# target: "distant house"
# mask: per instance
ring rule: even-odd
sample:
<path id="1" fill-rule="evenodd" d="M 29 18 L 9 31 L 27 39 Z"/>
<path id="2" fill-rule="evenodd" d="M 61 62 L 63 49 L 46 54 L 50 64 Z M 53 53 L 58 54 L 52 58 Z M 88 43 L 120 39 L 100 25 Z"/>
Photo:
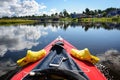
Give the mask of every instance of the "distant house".
<path id="1" fill-rule="evenodd" d="M 118 16 L 116 15 L 120 16 L 120 9 L 116 10 L 114 10 L 108 13 L 107 16 L 109 17 L 114 16 Z"/>
<path id="2" fill-rule="evenodd" d="M 78 14 L 75 13 L 71 14 L 71 17 L 74 18 L 79 18 L 88 17 L 84 14 Z"/>
<path id="3" fill-rule="evenodd" d="M 99 18 L 103 16 L 102 14 L 98 14 L 94 16 L 97 17 Z"/>
<path id="4" fill-rule="evenodd" d="M 72 15 L 71 13 L 71 17 L 74 18 L 79 18 L 80 16 L 80 14 L 73 13 Z"/>
<path id="5" fill-rule="evenodd" d="M 120 15 L 120 8 L 117 12 L 118 15 Z"/>

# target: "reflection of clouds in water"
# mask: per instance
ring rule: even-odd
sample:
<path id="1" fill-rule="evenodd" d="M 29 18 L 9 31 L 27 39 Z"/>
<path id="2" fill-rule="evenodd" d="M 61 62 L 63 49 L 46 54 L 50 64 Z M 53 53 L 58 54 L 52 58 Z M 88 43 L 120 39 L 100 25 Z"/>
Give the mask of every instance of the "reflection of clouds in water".
<path id="1" fill-rule="evenodd" d="M 26 48 L 29 49 L 33 46 L 35 46 L 40 43 L 36 41 L 40 38 L 40 37 L 48 34 L 47 31 L 48 30 L 57 31 L 51 27 L 50 26 L 45 28 L 42 26 L 25 26 L 21 25 L 23 26 L 16 26 L 12 27 L 14 26 L 4 27 L 0 27 L 0 56 L 4 56 L 4 55 L 7 51 L 8 50 L 12 51 L 15 50 L 21 50 Z"/>
<path id="2" fill-rule="evenodd" d="M 4 45 L 0 45 L 0 56 L 2 56 L 6 53 L 7 49 Z"/>
<path id="3" fill-rule="evenodd" d="M 12 60 L 8 59 L 9 60 L 1 61 L 0 62 L 0 76 L 1 76 L 7 73 L 12 70 L 15 70 L 17 66 L 16 65 Z"/>

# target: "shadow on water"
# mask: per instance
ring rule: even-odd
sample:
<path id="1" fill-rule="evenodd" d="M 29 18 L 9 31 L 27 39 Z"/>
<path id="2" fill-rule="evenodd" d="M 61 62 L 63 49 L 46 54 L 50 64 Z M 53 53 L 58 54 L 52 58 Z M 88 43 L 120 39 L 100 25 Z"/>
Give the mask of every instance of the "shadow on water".
<path id="1" fill-rule="evenodd" d="M 4 60 L 0 61 L 0 80 L 10 80 L 11 77 L 20 70 L 21 70 L 21 67 L 17 66 L 16 62 L 15 64 L 11 59 L 7 60 Z"/>
<path id="2" fill-rule="evenodd" d="M 103 54 L 98 55 L 98 56 L 101 60 L 100 61 L 97 65 L 97 67 L 101 70 L 99 71 L 103 72 L 106 77 L 110 80 L 120 80 L 120 76 L 119 78 L 120 74 L 119 75 L 120 71 L 120 52 L 116 50 L 109 50 L 107 51 Z"/>
<path id="3" fill-rule="evenodd" d="M 45 28 L 49 27 L 47 26 L 52 26 L 54 28 L 59 28 L 65 31 L 70 27 L 74 28 L 78 27 L 82 27 L 83 30 L 87 32 L 88 31 L 92 28 L 93 29 L 99 29 L 101 28 L 107 30 L 120 30 L 120 23 L 89 23 L 65 22 L 50 22 L 45 23 L 43 22 L 39 23 L 29 24 L 25 25 L 27 26 L 26 28 L 24 24 L 22 27 L 16 27 L 20 25 L 12 26 L 13 27 L 11 28 L 8 27 L 6 28 L 0 26 L 0 28 L 2 32 L 0 35 L 0 77 L 1 75 L 0 80 L 10 80 L 4 78 L 11 77 L 13 72 L 13 74 L 16 73 L 20 68 L 16 65 L 15 61 L 19 58 L 22 58 L 18 56 L 20 55 L 24 55 L 19 53 L 25 53 L 25 51 L 19 51 L 22 50 L 26 49 L 30 49 L 34 46 L 36 46 L 38 47 L 34 47 L 38 49 L 35 50 L 37 50 L 41 48 L 36 45 L 38 45 L 40 44 L 39 40 L 41 36 L 48 34 L 42 29 L 37 26 L 41 26 L 39 27 L 43 26 Z M 120 52 L 119 52 L 115 50 L 109 50 L 104 53 L 98 56 L 102 59 L 101 60 L 100 63 L 97 64 L 98 68 L 107 76 L 109 80 L 120 80 L 119 78 L 120 74 L 119 75 L 120 71 Z M 14 57 L 11 59 L 15 60 L 13 61 L 10 59 L 6 59 L 2 58 L 8 51 L 13 51 L 14 53 Z M 8 52 L 12 55 L 5 55 L 8 56 L 13 56 L 13 53 L 11 52 L 12 53 Z M 41 46 L 42 48 L 46 45 L 42 46 Z M 39 32 L 35 31 L 38 30 Z M 11 74 L 11 75 L 9 74 L 10 72 Z M 11 29 L 11 31 L 9 30 Z M 107 68 L 107 72 L 106 70 Z M 108 74 L 109 72 L 109 76 Z M 3 29 L 5 30 L 2 30 Z M 39 31 L 40 30 L 42 31 Z M 2 34 L 3 33 L 5 34 Z M 14 52 L 15 51 L 17 52 Z"/>

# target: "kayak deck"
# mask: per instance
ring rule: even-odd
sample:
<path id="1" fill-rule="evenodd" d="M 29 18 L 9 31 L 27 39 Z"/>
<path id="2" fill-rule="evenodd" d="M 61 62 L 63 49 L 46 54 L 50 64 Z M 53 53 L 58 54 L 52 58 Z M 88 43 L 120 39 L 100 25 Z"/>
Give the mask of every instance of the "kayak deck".
<path id="1" fill-rule="evenodd" d="M 85 73 L 84 77 L 86 74 L 89 79 L 90 80 L 106 80 L 106 79 L 102 73 L 96 68 L 97 67 L 93 65 L 93 64 L 86 61 L 81 61 L 71 56 L 68 56 L 73 59 L 76 64 L 77 62 L 77 64 L 79 68 L 77 69 L 78 71 L 80 67 L 81 71 L 82 71 Z M 13 76 L 11 80 L 22 80 L 24 76 L 25 78 L 26 74 L 27 76 L 28 74 L 32 69 L 36 68 L 39 69 L 37 68 L 44 69 L 45 67 L 41 65 L 43 64 L 42 61 L 44 61 L 45 58 L 42 59 L 34 63 L 32 63 L 26 66 L 19 72 Z M 51 54 L 49 54 L 50 52 L 51 47 L 52 49 L 52 45 L 59 41 L 61 41 L 65 44 L 63 46 L 67 53 L 67 55 L 71 55 L 69 54 L 70 52 L 70 50 L 74 48 L 75 50 L 76 48 L 65 40 L 61 38 L 58 39 L 57 37 L 57 39 L 50 43 L 49 45 L 44 48 L 45 49 L 47 53 L 46 57 Z M 65 68 L 67 67 L 64 66 L 60 66 Z M 39 66 L 38 64 L 41 62 L 41 63 Z"/>
<path id="2" fill-rule="evenodd" d="M 90 63 L 86 61 L 79 60 L 73 57 L 72 58 L 78 65 L 85 73 L 89 78 L 91 80 L 106 80 L 106 77 L 98 70 L 96 66 L 91 63 Z M 64 47 L 65 47 L 67 52 L 70 53 L 70 51 L 72 48 L 77 49 L 65 40 L 63 40 L 65 44 Z"/>
<path id="3" fill-rule="evenodd" d="M 45 77 L 46 78 L 47 78 L 51 80 L 53 80 L 53 78 L 51 79 L 50 75 L 54 76 L 56 75 L 60 77 L 61 76 L 67 77 L 64 79 L 67 80 L 65 79 L 69 80 L 89 80 L 88 78 L 84 73 L 78 66 L 69 56 L 65 50 L 61 45 L 58 45 L 56 44 L 60 42 L 57 42 L 51 49 L 49 54 L 30 72 L 34 72 L 35 74 L 35 71 L 38 75 L 38 73 L 41 74 L 43 74 L 43 71 L 45 71 L 43 76 L 42 77 L 42 79 L 44 75 Z M 26 76 L 23 80 L 25 80 L 33 78 L 33 76 L 30 76 L 30 74 Z M 40 76 L 36 76 L 41 79 L 41 75 Z M 73 77 L 70 78 L 71 74 Z M 60 73 L 61 71 L 62 73 L 62 74 Z M 36 78 L 35 76 L 34 78 Z M 33 80 L 35 79 L 31 79 Z M 56 78 L 55 80 L 57 80 Z M 47 76 L 48 75 L 50 76 Z M 75 76 L 75 79 L 74 78 Z"/>

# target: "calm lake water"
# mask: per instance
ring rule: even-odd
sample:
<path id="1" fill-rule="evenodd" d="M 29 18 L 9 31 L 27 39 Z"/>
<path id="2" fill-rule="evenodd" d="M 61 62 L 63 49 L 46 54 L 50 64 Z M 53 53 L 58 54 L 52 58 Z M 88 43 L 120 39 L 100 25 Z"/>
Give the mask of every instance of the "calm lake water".
<path id="1" fill-rule="evenodd" d="M 43 48 L 59 36 L 63 37 L 65 39 L 76 47 L 76 48 L 81 49 L 88 48 L 92 54 L 96 55 L 97 54 L 102 54 L 106 51 L 112 49 L 114 49 L 120 51 L 120 24 L 114 23 L 78 23 L 60 22 L 56 22 L 52 23 L 42 23 L 31 25 L 18 25 L 4 26 L 0 26 L 0 61 L 3 66 L 2 62 L 6 61 L 8 64 L 7 60 L 8 61 L 16 62 L 19 58 L 21 58 L 26 55 L 26 51 L 29 49 L 34 50 L 32 51 L 37 51 Z"/>

